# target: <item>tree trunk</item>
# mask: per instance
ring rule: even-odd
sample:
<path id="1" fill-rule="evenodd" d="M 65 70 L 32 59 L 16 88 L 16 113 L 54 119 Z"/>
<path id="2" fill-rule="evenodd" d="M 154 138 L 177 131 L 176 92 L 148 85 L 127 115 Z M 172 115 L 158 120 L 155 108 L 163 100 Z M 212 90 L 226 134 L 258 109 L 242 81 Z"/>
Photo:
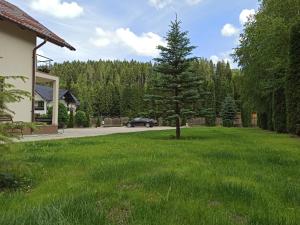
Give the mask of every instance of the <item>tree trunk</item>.
<path id="1" fill-rule="evenodd" d="M 181 125 L 180 122 L 180 107 L 178 102 L 176 102 L 175 107 L 175 112 L 177 117 L 176 118 L 176 139 L 180 139 L 181 135 L 180 126 Z M 178 97 L 178 88 L 175 88 L 175 96 Z"/>
<path id="2" fill-rule="evenodd" d="M 180 139 L 181 135 L 180 124 L 180 119 L 178 116 L 176 119 L 176 139 Z"/>

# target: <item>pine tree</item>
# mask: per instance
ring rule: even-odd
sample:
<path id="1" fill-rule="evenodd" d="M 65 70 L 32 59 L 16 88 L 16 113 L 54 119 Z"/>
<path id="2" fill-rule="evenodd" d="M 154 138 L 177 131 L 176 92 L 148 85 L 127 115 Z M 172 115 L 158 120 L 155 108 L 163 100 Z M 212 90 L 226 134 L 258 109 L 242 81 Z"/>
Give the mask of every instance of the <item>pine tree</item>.
<path id="1" fill-rule="evenodd" d="M 160 75 L 158 81 L 155 86 L 159 94 L 155 96 L 160 103 L 167 119 L 176 123 L 176 139 L 180 139 L 181 135 L 181 131 L 180 128 L 182 119 L 187 119 L 195 113 L 193 110 L 193 105 L 199 98 L 198 91 L 199 81 L 191 69 L 191 62 L 195 59 L 189 57 L 195 47 L 190 45 L 190 41 L 188 37 L 188 32 L 182 32 L 180 26 L 181 22 L 176 17 L 176 20 L 171 22 L 170 29 L 166 36 L 167 46 L 159 46 L 160 54 L 160 58 L 154 59 L 157 63 L 156 70 Z"/>
<path id="2" fill-rule="evenodd" d="M 225 92 L 226 92 L 225 96 L 229 95 L 233 97 L 234 93 L 233 78 L 233 76 L 230 64 L 231 63 L 227 62 L 225 70 Z"/>
<path id="3" fill-rule="evenodd" d="M 228 95 L 225 99 L 223 104 L 222 106 L 222 110 L 221 114 L 224 128 L 225 127 L 232 127 L 234 124 L 234 122 L 236 114 L 236 105 L 234 99 L 230 96 Z"/>
<path id="4" fill-rule="evenodd" d="M 224 62 L 218 62 L 216 66 L 216 70 L 214 78 L 215 86 L 215 101 L 216 107 L 215 105 L 216 111 L 216 115 L 219 116 L 220 116 L 222 108 L 222 104 L 226 96 L 226 66 Z"/>
<path id="5" fill-rule="evenodd" d="M 286 82 L 286 90 L 287 110 L 287 124 L 289 132 L 293 133 L 297 133 L 297 124 L 300 124 L 300 23 L 299 21 L 291 28 L 290 41 L 290 70 L 287 75 Z"/>

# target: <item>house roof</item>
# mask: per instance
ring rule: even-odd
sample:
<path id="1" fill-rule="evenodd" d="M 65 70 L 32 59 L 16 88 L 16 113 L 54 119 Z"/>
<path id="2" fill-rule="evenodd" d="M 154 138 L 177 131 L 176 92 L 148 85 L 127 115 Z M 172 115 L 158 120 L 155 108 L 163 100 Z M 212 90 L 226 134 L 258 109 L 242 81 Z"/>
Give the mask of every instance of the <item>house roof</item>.
<path id="1" fill-rule="evenodd" d="M 50 102 L 53 100 L 53 88 L 46 86 L 40 85 L 36 85 L 35 88 L 35 92 L 41 96 L 45 101 Z M 68 94 L 70 95 L 74 102 L 77 106 L 81 104 L 80 103 L 76 97 L 69 91 L 64 89 L 59 89 L 59 98 L 60 100 L 64 100 L 64 97 Z"/>
<path id="2" fill-rule="evenodd" d="M 29 30 L 33 32 L 39 37 L 59 46 L 68 48 L 71 50 L 76 50 L 74 47 L 69 44 L 64 40 L 51 31 L 36 20 L 30 16 L 22 10 L 16 6 L 4 0 L 0 0 L 0 19 L 6 20 L 11 22 L 25 29 Z"/>

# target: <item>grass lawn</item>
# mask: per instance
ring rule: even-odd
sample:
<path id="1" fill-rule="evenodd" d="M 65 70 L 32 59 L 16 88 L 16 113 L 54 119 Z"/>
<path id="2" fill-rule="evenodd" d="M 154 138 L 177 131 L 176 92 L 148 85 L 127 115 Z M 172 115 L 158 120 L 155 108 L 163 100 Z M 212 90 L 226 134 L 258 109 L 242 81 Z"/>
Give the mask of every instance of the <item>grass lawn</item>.
<path id="1" fill-rule="evenodd" d="M 11 152 L 5 152 L 3 158 L 18 162 L 22 161 L 20 170 L 33 179 L 33 185 L 28 191 L 8 192 L 0 192 L 0 225 L 85 225 L 108 224 L 124 225 L 128 224 L 143 225 L 214 225 L 241 224 L 266 225 L 300 225 L 300 139 L 254 129 L 198 128 L 183 129 L 183 139 L 179 141 L 169 139 L 174 131 L 149 132 L 57 141 L 20 144 L 13 146 Z"/>

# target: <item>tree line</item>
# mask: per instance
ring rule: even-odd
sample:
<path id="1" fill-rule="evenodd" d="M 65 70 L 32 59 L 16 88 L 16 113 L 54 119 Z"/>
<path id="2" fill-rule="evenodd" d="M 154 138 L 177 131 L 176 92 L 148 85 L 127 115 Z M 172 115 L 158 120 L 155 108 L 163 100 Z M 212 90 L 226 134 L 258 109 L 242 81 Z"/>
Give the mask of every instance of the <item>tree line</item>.
<path id="1" fill-rule="evenodd" d="M 155 94 L 154 86 L 157 81 L 159 74 L 155 69 L 157 64 L 149 62 L 146 63 L 134 61 L 106 61 L 100 60 L 83 62 L 79 61 L 67 62 L 60 64 L 55 64 L 51 70 L 52 74 L 60 77 L 60 86 L 72 92 L 80 101 L 80 110 L 84 111 L 91 117 L 120 117 L 118 116 L 127 117 L 148 116 L 154 118 L 158 118 L 162 116 L 159 108 L 152 100 L 144 96 Z M 242 111 L 240 102 L 241 90 L 240 86 L 241 74 L 239 70 L 232 70 L 229 63 L 223 62 L 219 62 L 215 64 L 211 61 L 203 58 L 195 59 L 191 62 L 191 69 L 200 81 L 197 87 L 199 93 L 199 97 L 193 107 L 196 116 L 206 117 L 207 125 L 214 125 L 216 116 L 221 116 L 222 104 L 228 95 L 234 99 L 238 107 L 238 111 Z"/>
<path id="2" fill-rule="evenodd" d="M 280 132 L 300 133 L 300 32 L 300 4 L 299 0 L 263 0 L 257 13 L 246 25 L 242 34 L 240 44 L 236 50 L 235 55 L 236 60 L 241 67 L 244 75 L 241 82 L 243 91 L 241 97 L 244 105 L 253 110 L 258 112 L 259 126 L 264 129 Z"/>

